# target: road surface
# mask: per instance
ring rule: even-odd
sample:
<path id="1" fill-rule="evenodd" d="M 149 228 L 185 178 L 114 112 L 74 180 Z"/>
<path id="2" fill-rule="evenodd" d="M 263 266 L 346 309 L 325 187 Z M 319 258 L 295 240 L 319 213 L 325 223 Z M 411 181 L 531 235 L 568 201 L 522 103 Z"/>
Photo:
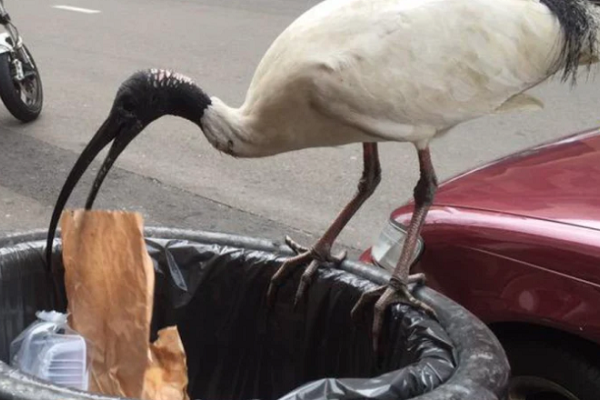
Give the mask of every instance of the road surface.
<path id="1" fill-rule="evenodd" d="M 77 156 L 106 116 L 118 85 L 135 70 L 150 67 L 172 68 L 193 78 L 205 90 L 231 104 L 240 106 L 257 63 L 276 36 L 295 18 L 318 1 L 311 0 L 6 0 L 6 5 L 41 69 L 45 92 L 45 107 L 39 120 L 28 125 L 18 123 L 0 106 L 0 232 L 47 227 L 57 194 Z M 134 141 L 119 160 L 100 193 L 96 207 L 142 211 L 147 224 L 236 233 L 278 239 L 288 234 L 308 244 L 322 232 L 352 195 L 361 172 L 361 145 L 307 150 L 264 159 L 236 160 L 213 150 L 198 129 L 189 122 L 169 116 L 155 123 Z M 506 154 L 600 124 L 600 81 L 583 77 L 574 90 L 556 80 L 532 91 L 546 103 L 544 111 L 484 118 L 462 125 L 432 146 L 433 160 L 441 180 Z M 409 144 L 385 144 L 381 149 L 383 180 L 377 191 L 341 235 L 340 243 L 351 249 L 362 249 L 374 241 L 392 210 L 410 197 L 418 176 L 416 153 Z M 81 208 L 92 176 L 87 174 L 68 206 Z"/>

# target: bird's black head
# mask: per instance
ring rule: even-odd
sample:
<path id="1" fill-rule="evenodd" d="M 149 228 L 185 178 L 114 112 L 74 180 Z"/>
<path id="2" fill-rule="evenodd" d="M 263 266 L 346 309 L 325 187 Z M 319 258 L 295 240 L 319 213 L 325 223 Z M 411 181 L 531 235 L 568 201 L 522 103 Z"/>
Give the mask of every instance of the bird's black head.
<path id="1" fill-rule="evenodd" d="M 52 245 L 60 217 L 71 193 L 90 164 L 101 151 L 112 142 L 110 149 L 97 175 L 87 199 L 85 208 L 90 209 L 104 179 L 117 158 L 130 142 L 150 124 L 165 115 L 175 115 L 189 120 L 201 127 L 201 120 L 205 110 L 211 103 L 210 98 L 187 77 L 170 71 L 154 69 L 137 72 L 123 82 L 118 91 L 109 114 L 107 118 L 82 152 L 68 176 L 57 200 L 50 223 L 47 242 L 46 257 L 49 269 L 51 259 Z"/>
<path id="2" fill-rule="evenodd" d="M 122 84 L 116 95 L 110 115 L 120 118 L 123 122 L 140 124 L 144 127 L 160 117 L 168 114 L 183 117 L 199 125 L 205 109 L 212 103 L 210 99 L 189 77 L 167 70 L 151 69 L 135 73 Z"/>

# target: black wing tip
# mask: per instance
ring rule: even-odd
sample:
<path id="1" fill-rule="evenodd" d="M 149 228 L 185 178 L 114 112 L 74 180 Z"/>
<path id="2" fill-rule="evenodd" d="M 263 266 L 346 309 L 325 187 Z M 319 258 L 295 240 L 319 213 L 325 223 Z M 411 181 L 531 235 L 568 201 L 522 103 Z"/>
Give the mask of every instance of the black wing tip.
<path id="1" fill-rule="evenodd" d="M 587 56 L 596 56 L 598 51 L 597 44 L 599 27 L 599 22 L 591 8 L 600 5 L 600 0 L 540 0 L 557 18 L 561 26 L 563 32 L 564 38 L 560 55 L 557 62 L 557 71 L 562 70 L 561 81 L 566 82 L 570 80 L 572 85 L 577 84 L 577 77 L 581 59 Z M 591 64 L 587 64 L 588 70 L 591 70 Z"/>

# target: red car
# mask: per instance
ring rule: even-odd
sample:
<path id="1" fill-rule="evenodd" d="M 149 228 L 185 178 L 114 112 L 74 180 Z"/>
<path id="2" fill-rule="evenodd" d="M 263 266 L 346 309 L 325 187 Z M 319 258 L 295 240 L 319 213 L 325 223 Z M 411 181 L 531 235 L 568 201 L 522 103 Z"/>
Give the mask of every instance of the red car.
<path id="1" fill-rule="evenodd" d="M 581 133 L 518 153 L 465 173 L 440 185 L 422 232 L 420 246 L 414 258 L 413 272 L 426 272 L 428 285 L 460 303 L 489 325 L 503 344 L 512 366 L 511 398 L 515 400 L 600 400 L 600 128 Z M 377 243 L 362 255 L 361 260 L 391 270 L 397 261 L 412 210 L 412 204 L 407 204 L 393 212 Z"/>

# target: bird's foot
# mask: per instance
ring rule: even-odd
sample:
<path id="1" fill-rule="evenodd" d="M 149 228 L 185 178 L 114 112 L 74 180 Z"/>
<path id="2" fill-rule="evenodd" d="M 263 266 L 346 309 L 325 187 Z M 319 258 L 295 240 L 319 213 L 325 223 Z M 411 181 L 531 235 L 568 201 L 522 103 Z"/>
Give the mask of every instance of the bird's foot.
<path id="1" fill-rule="evenodd" d="M 425 274 L 416 274 L 409 276 L 408 283 L 396 281 L 391 281 L 387 285 L 376 288 L 363 294 L 351 312 L 353 320 L 357 322 L 363 317 L 368 306 L 375 303 L 374 317 L 372 330 L 373 336 L 373 348 L 377 354 L 379 347 L 379 339 L 383 326 L 385 309 L 390 305 L 400 303 L 407 304 L 424 311 L 435 318 L 437 313 L 428 305 L 422 301 L 415 298 L 410 291 L 407 284 L 416 283 L 423 284 L 425 281 Z"/>
<path id="2" fill-rule="evenodd" d="M 285 237 L 285 242 L 287 246 L 291 248 L 297 255 L 304 253 L 308 253 L 310 250 L 306 247 L 298 243 L 288 236 Z"/>
<path id="3" fill-rule="evenodd" d="M 314 276 L 320 264 L 327 263 L 338 265 L 345 259 L 346 255 L 345 251 L 336 256 L 330 254 L 329 250 L 318 249 L 316 246 L 310 249 L 299 244 L 286 235 L 285 242 L 297 255 L 287 259 L 271 279 L 267 295 L 267 300 L 270 308 L 273 306 L 276 298 L 278 288 L 286 281 L 296 269 L 303 264 L 309 263 L 301 278 L 295 297 L 294 304 L 295 309 L 303 297 Z"/>

